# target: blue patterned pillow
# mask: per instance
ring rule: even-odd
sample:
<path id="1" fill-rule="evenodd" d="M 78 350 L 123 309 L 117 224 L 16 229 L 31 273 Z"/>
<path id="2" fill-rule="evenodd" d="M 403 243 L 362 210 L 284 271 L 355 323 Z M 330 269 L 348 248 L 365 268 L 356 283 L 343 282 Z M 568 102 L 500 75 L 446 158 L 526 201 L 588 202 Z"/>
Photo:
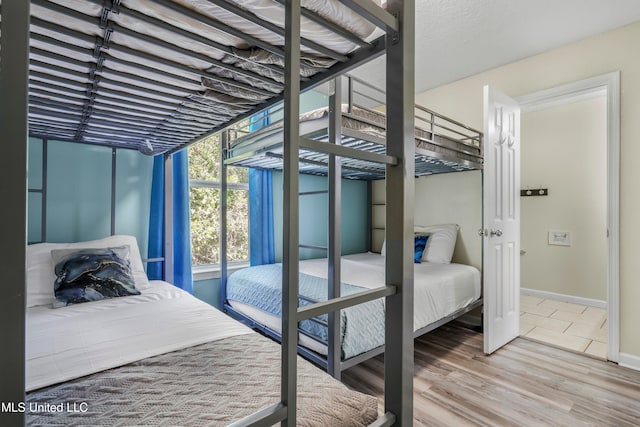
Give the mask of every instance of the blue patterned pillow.
<path id="1" fill-rule="evenodd" d="M 429 235 L 416 235 L 414 241 L 414 263 L 421 263 L 423 253 L 425 249 Z"/>
<path id="2" fill-rule="evenodd" d="M 136 288 L 130 265 L 128 245 L 114 248 L 88 249 L 72 249 L 52 250 L 51 255 L 54 262 L 56 279 L 54 283 L 54 290 L 56 299 L 53 304 L 54 309 L 68 305 L 117 297 L 141 294 Z"/>

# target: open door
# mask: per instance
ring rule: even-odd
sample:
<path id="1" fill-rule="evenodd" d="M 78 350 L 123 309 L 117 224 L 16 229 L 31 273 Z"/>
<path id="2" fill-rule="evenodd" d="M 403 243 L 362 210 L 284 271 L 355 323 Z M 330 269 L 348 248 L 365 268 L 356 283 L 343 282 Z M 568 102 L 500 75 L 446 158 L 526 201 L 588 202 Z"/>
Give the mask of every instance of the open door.
<path id="1" fill-rule="evenodd" d="M 519 336 L 520 276 L 520 110 L 516 101 L 485 85 L 484 90 L 484 160 L 483 210 L 484 226 L 480 233 L 483 237 L 484 350 L 488 355 Z"/>

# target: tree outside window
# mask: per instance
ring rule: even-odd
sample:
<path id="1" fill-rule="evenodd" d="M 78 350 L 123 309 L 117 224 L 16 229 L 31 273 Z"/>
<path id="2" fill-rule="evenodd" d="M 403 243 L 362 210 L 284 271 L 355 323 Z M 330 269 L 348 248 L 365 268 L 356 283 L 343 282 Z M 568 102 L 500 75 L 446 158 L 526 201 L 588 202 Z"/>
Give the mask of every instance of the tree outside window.
<path id="1" fill-rule="evenodd" d="M 219 134 L 214 134 L 189 147 L 190 201 L 192 255 L 194 266 L 220 264 L 220 162 L 221 150 L 219 138 Z M 248 168 L 227 167 L 227 258 L 229 262 L 249 260 Z"/>

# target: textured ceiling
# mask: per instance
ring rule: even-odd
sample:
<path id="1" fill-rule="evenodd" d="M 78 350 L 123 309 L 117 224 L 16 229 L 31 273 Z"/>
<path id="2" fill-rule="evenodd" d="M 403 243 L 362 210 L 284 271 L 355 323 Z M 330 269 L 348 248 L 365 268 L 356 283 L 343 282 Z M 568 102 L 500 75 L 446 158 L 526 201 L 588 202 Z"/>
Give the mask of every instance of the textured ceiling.
<path id="1" fill-rule="evenodd" d="M 417 93 L 499 66 L 635 22 L 640 20 L 640 1 L 634 0 L 416 0 L 416 89 Z M 378 86 L 384 86 L 384 58 L 379 58 L 353 73 Z"/>

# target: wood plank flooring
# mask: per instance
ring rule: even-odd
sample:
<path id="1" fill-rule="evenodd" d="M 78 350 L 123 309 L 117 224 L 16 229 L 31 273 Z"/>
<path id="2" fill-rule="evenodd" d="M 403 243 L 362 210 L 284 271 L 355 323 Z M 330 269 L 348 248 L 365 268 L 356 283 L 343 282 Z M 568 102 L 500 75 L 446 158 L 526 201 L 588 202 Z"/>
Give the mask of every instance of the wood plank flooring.
<path id="1" fill-rule="evenodd" d="M 640 426 L 640 372 L 620 367 L 614 364 L 519 338 L 490 356 L 484 356 L 482 334 L 451 323 L 415 340 L 414 415 L 414 426 L 608 426 Z M 343 382 L 354 389 L 378 396 L 381 414 L 383 406 L 383 355 L 343 372 Z"/>

